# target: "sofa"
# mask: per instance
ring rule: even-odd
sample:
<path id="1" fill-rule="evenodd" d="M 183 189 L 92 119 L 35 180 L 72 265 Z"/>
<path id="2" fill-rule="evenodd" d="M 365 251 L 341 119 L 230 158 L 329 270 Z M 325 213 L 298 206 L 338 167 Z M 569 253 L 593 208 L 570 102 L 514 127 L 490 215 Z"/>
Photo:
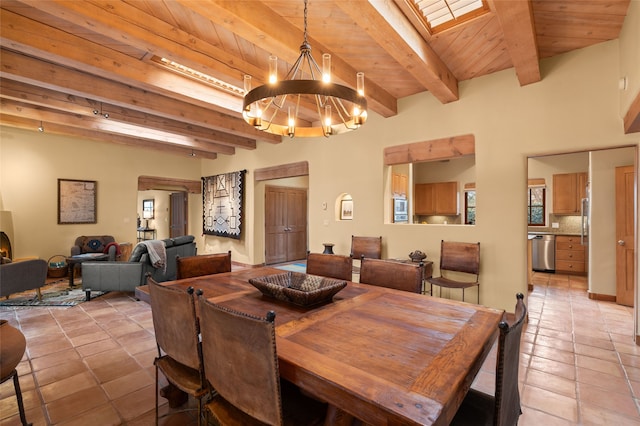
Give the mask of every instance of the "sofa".
<path id="1" fill-rule="evenodd" d="M 134 248 L 128 260 L 124 262 L 112 261 L 89 261 L 81 263 L 82 273 L 82 287 L 86 294 L 86 301 L 90 300 L 91 291 L 119 291 L 134 292 L 136 287 L 146 284 L 146 275 L 150 274 L 152 278 L 158 282 L 176 280 L 176 257 L 196 256 L 196 246 L 193 235 L 179 237 L 161 240 L 149 240 L 138 243 Z M 157 267 L 153 265 L 153 255 L 158 244 L 163 245 L 166 256 L 166 267 L 161 265 Z"/>
<path id="2" fill-rule="evenodd" d="M 102 253 L 110 255 L 108 261 L 115 261 L 118 250 L 118 246 L 113 236 L 107 235 L 103 235 L 99 236 L 78 236 L 70 250 L 71 257 L 72 256 L 88 253 Z"/>
<path id="3" fill-rule="evenodd" d="M 48 266 L 46 261 L 42 259 L 31 259 L 22 261 L 0 264 L 0 296 L 5 297 L 11 294 L 35 289 L 39 300 L 41 300 L 40 288 L 45 285 L 48 270 Z"/>

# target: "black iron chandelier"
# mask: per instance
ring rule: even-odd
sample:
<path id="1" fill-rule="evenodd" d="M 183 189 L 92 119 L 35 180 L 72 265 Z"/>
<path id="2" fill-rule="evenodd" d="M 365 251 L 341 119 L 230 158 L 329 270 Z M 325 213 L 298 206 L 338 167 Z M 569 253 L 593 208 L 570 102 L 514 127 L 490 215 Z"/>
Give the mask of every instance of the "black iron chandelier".
<path id="1" fill-rule="evenodd" d="M 325 137 L 358 129 L 367 119 L 367 102 L 364 96 L 364 73 L 357 72 L 357 90 L 331 82 L 331 55 L 326 53 L 322 57 L 322 70 L 311 55 L 311 47 L 307 40 L 307 0 L 304 0 L 304 40 L 300 47 L 300 55 L 283 80 L 278 80 L 277 73 L 278 58 L 273 55 L 269 57 L 269 76 L 267 84 L 251 89 L 251 76 L 244 75 L 244 89 L 243 116 L 245 121 L 259 130 L 284 136 L 295 137 Z M 310 120 L 301 118 L 302 109 L 310 109 L 315 118 Z"/>

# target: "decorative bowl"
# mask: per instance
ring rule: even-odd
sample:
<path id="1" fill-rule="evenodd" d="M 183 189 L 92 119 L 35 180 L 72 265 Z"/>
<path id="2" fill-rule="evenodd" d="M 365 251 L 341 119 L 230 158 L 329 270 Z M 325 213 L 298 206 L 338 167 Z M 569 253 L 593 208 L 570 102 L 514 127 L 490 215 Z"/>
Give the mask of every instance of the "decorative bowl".
<path id="1" fill-rule="evenodd" d="M 248 279 L 250 283 L 265 295 L 280 300 L 301 306 L 310 306 L 330 301 L 336 293 L 340 291 L 347 285 L 347 281 L 325 277 L 290 271 L 283 273 Z"/>

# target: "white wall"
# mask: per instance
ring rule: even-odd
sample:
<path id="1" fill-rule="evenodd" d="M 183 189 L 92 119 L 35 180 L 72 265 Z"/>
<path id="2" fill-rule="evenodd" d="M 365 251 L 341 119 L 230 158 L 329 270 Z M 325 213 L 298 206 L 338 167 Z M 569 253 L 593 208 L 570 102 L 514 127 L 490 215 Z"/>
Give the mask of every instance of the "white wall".
<path id="1" fill-rule="evenodd" d="M 54 255 L 68 255 L 76 237 L 82 235 L 113 235 L 118 242 L 136 242 L 136 219 L 142 203 L 138 201 L 137 181 L 140 175 L 156 176 L 200 180 L 200 161 L 188 157 L 182 158 L 145 149 L 139 149 L 106 143 L 60 136 L 54 134 L 0 127 L 0 210 L 12 211 L 14 238 L 12 242 L 14 257 L 39 257 L 46 260 Z M 57 220 L 57 178 L 97 181 L 97 223 L 58 225 Z M 198 221 L 190 220 L 189 233 L 201 236 L 201 213 Z M 200 213 L 202 198 L 200 194 L 196 198 L 190 197 L 190 205 Z"/>
<path id="2" fill-rule="evenodd" d="M 589 279 L 589 289 L 591 293 L 616 296 L 616 252 L 615 167 L 634 165 L 635 148 L 621 148 L 612 150 L 595 151 L 591 153 L 590 179 L 591 195 L 590 205 L 589 248 L 589 263 L 592 267 Z"/>

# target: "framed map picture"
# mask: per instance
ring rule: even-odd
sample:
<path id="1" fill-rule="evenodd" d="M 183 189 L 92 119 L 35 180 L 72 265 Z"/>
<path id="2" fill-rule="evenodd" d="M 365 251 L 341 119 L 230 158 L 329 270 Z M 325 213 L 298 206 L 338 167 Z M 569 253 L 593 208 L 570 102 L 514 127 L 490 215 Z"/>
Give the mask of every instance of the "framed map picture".
<path id="1" fill-rule="evenodd" d="M 97 197 L 97 181 L 91 181 L 64 179 L 58 179 L 58 224 L 93 224 L 97 223 L 96 211 Z"/>

